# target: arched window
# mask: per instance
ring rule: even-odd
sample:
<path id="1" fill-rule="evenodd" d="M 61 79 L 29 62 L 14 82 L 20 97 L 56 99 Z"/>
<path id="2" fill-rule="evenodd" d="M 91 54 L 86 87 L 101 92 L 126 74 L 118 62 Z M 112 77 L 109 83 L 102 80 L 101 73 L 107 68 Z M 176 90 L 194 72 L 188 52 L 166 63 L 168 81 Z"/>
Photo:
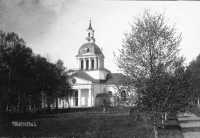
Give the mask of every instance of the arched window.
<path id="1" fill-rule="evenodd" d="M 88 34 L 88 37 L 90 37 L 90 31 Z"/>
<path id="2" fill-rule="evenodd" d="M 89 60 L 86 60 L 86 70 L 90 69 L 89 68 Z"/>
<path id="3" fill-rule="evenodd" d="M 111 96 L 112 96 L 112 92 L 110 91 L 108 91 L 108 95 Z"/>
<path id="4" fill-rule="evenodd" d="M 121 93 L 121 99 L 124 101 L 126 101 L 126 94 L 125 90 L 122 90 Z"/>
<path id="5" fill-rule="evenodd" d="M 94 69 L 94 60 L 91 60 L 92 65 L 92 69 Z"/>
<path id="6" fill-rule="evenodd" d="M 83 67 L 84 63 L 83 62 L 85 61 L 81 60 L 81 70 L 83 70 Z"/>

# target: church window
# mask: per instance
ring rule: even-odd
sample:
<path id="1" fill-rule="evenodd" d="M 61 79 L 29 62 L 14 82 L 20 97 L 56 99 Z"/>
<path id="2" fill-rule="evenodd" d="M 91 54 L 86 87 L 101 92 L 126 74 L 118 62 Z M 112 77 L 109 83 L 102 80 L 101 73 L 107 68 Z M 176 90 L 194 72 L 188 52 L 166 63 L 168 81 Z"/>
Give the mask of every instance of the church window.
<path id="1" fill-rule="evenodd" d="M 121 99 L 124 101 L 126 101 L 126 96 L 127 98 L 125 90 L 122 90 L 121 93 Z"/>
<path id="2" fill-rule="evenodd" d="M 84 63 L 83 62 L 85 61 L 81 60 L 81 70 L 83 70 L 83 65 Z"/>
<path id="3" fill-rule="evenodd" d="M 88 34 L 88 37 L 90 37 L 90 31 Z"/>
<path id="4" fill-rule="evenodd" d="M 86 70 L 90 69 L 89 68 L 89 60 L 86 60 Z"/>
<path id="5" fill-rule="evenodd" d="M 87 48 L 87 52 L 89 52 L 89 48 Z"/>
<path id="6" fill-rule="evenodd" d="M 112 96 L 112 92 L 110 91 L 108 91 L 108 95 L 111 96 Z"/>
<path id="7" fill-rule="evenodd" d="M 91 60 L 92 64 L 92 69 L 94 69 L 94 60 Z"/>

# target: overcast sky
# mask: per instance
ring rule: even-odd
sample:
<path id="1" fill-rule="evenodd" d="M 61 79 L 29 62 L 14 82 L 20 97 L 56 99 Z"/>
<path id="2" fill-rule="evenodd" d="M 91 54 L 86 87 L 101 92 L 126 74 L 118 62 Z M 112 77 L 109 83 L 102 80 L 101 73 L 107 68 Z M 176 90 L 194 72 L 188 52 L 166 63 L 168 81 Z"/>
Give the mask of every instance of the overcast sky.
<path id="1" fill-rule="evenodd" d="M 92 26 L 95 31 L 96 44 L 102 49 L 105 57 L 105 67 L 113 72 L 117 72 L 118 70 L 113 61 L 113 51 L 115 52 L 121 47 L 125 32 L 130 31 L 130 27 L 129 23 L 132 23 L 134 17 L 148 8 L 152 12 L 159 12 L 163 13 L 165 10 L 165 16 L 168 20 L 167 24 L 170 25 L 176 24 L 175 29 L 176 27 L 178 33 L 182 32 L 183 39 L 181 43 L 181 55 L 185 55 L 188 63 L 200 53 L 200 2 L 196 1 L 174 1 L 170 2 L 160 1 L 136 1 L 132 2 L 122 1 L 102 1 L 98 2 L 94 1 L 89 2 L 85 0 L 80 1 L 76 0 L 0 0 L 0 28 L 5 32 L 15 32 L 26 41 L 28 47 L 31 47 L 34 53 L 43 55 L 50 54 L 52 62 L 55 62 L 58 58 L 64 61 L 65 65 L 68 69 L 73 68 L 77 68 L 76 56 L 80 47 L 85 43 L 86 33 L 87 27 L 88 29 L 90 17 L 92 21 Z"/>

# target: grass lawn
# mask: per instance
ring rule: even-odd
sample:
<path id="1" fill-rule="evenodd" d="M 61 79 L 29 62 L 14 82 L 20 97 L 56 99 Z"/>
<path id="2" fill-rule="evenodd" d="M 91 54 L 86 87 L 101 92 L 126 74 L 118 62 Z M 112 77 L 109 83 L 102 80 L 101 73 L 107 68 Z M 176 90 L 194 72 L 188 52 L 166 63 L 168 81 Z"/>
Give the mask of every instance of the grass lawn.
<path id="1" fill-rule="evenodd" d="M 20 119 L 16 120 L 16 119 L 4 121 L 0 121 L 0 137 L 4 136 L 5 137 L 15 136 L 16 137 L 66 137 L 87 138 L 153 138 L 154 135 L 152 123 L 147 124 L 142 121 L 134 121 L 129 115 L 121 114 L 110 114 L 106 115 L 100 114 L 94 114 L 86 112 L 82 112 L 66 113 L 62 113 L 58 113 L 54 116 L 50 115 L 44 116 L 46 117 L 27 119 Z M 169 120 L 164 124 L 166 124 L 165 129 L 159 128 L 159 137 L 164 138 L 183 138 L 177 120 Z M 35 122 L 37 126 L 35 127 L 24 127 L 26 126 L 21 127 L 12 125 L 13 121 L 24 122 L 31 122 L 31 123 Z"/>

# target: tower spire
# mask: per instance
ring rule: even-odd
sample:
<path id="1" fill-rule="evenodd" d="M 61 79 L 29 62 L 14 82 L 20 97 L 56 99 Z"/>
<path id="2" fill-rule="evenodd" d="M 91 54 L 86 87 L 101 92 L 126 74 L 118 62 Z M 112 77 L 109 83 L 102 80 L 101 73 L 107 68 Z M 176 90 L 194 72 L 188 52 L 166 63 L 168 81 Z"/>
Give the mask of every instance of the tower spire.
<path id="1" fill-rule="evenodd" d="M 89 28 L 87 29 L 92 29 L 91 22 L 91 17 L 89 23 Z"/>
<path id="2" fill-rule="evenodd" d="M 91 22 L 91 17 L 89 23 L 89 28 L 86 30 L 87 32 L 86 42 L 90 43 L 95 42 L 94 34 L 94 30 L 92 29 Z"/>

